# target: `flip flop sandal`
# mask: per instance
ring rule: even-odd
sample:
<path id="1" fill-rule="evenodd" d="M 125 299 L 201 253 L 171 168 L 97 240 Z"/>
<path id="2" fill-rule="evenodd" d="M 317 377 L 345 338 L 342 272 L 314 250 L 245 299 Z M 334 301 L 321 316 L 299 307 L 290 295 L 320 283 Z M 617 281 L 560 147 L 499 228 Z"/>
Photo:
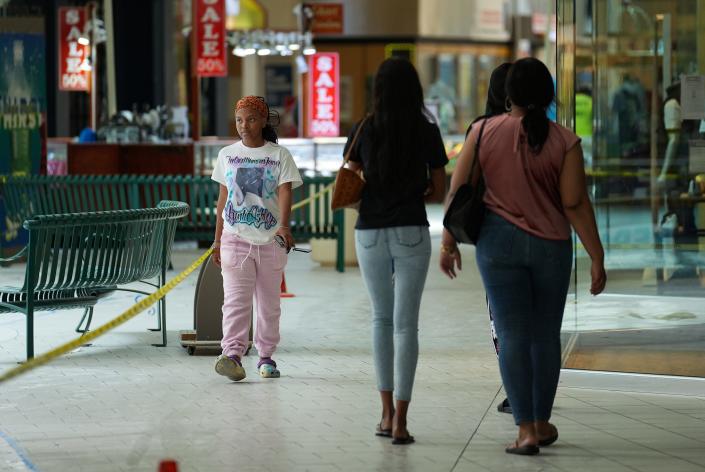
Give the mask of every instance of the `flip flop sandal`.
<path id="1" fill-rule="evenodd" d="M 409 434 L 408 436 L 401 438 L 393 438 L 392 440 L 392 444 L 395 445 L 406 445 L 414 443 L 415 441 L 414 437 Z"/>
<path id="2" fill-rule="evenodd" d="M 547 438 L 538 441 L 538 445 L 541 447 L 545 447 L 550 445 L 554 443 L 558 438 L 558 433 L 556 432 L 555 434 Z"/>
<path id="3" fill-rule="evenodd" d="M 538 454 L 540 450 L 538 446 L 534 445 L 520 446 L 519 447 L 516 441 L 512 445 L 505 448 L 505 452 L 510 454 L 523 455 L 534 455 Z"/>
<path id="4" fill-rule="evenodd" d="M 555 442 L 558 438 L 558 430 L 555 426 L 551 425 L 554 432 L 553 434 L 548 437 L 544 439 L 539 439 L 539 446 L 544 447 L 549 446 Z"/>
<path id="5" fill-rule="evenodd" d="M 386 437 L 392 437 L 392 429 L 382 429 L 381 427 L 381 423 L 376 426 L 375 436 Z"/>

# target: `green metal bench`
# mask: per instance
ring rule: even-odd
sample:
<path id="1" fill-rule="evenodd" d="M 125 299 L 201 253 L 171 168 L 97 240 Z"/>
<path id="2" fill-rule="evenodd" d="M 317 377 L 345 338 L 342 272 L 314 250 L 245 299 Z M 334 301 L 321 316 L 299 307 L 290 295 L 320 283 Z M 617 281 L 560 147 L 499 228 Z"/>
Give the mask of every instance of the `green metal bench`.
<path id="1" fill-rule="evenodd" d="M 89 329 L 94 306 L 100 298 L 116 290 L 147 294 L 151 292 L 122 287 L 133 282 L 142 282 L 157 288 L 163 286 L 166 281 L 166 272 L 178 220 L 188 214 L 189 206 L 184 202 L 162 201 L 154 208 L 41 215 L 36 215 L 22 224 L 29 234 L 29 244 L 11 259 L 26 257 L 27 262 L 24 283 L 19 287 L 0 287 L 0 312 L 18 312 L 26 314 L 27 359 L 34 356 L 34 311 L 74 308 L 84 308 L 84 314 L 76 330 L 81 332 Z M 166 303 L 163 297 L 159 303 L 158 327 L 152 331 L 162 331 L 162 346 L 166 346 Z M 85 320 L 87 326 L 80 328 Z"/>
<path id="2" fill-rule="evenodd" d="M 215 208 L 219 191 L 218 183 L 207 176 L 184 175 L 180 176 L 122 175 L 70 175 L 65 176 L 5 176 L 0 179 L 0 195 L 4 199 L 7 224 L 11 227 L 19 228 L 23 221 L 37 214 L 58 214 L 75 212 L 146 208 L 154 207 L 161 200 L 183 201 L 190 205 L 188 215 L 178 222 L 175 240 L 212 241 L 216 225 Z M 304 241 L 312 238 L 337 239 L 337 271 L 344 272 L 344 220 L 342 211 L 334 212 L 330 209 L 330 192 L 312 199 L 299 209 L 292 211 L 290 227 L 297 241 Z M 334 181 L 334 177 L 304 177 L 304 184 L 293 191 L 293 202 L 300 202 L 320 192 Z"/>

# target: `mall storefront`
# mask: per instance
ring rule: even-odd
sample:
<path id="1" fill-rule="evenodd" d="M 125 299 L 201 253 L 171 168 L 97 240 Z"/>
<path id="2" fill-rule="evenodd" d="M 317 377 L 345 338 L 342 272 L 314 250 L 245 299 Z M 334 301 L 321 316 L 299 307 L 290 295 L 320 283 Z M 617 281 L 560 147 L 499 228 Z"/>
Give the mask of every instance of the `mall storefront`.
<path id="1" fill-rule="evenodd" d="M 590 190 L 605 251 L 608 283 L 606 292 L 598 297 L 589 296 L 590 264 L 584 249 L 576 244 L 576 270 L 564 324 L 565 367 L 575 369 L 705 377 L 705 152 L 705 0 L 655 0 L 633 1 L 611 0 L 559 0 L 557 4 L 558 22 L 558 120 L 582 136 Z"/>

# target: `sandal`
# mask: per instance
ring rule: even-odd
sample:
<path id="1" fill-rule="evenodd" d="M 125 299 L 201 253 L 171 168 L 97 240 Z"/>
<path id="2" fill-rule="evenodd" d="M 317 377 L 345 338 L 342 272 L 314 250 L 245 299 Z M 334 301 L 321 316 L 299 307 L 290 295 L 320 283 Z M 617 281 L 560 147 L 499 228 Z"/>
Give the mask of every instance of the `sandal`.
<path id="1" fill-rule="evenodd" d="M 375 436 L 384 437 L 392 437 L 392 430 L 391 428 L 387 429 L 382 429 L 381 427 L 381 423 L 380 423 L 376 425 Z"/>
<path id="2" fill-rule="evenodd" d="M 413 436 L 409 434 L 408 433 L 406 437 L 393 438 L 392 440 L 392 444 L 395 445 L 406 445 L 411 444 L 415 442 L 415 440 Z"/>
<path id="3" fill-rule="evenodd" d="M 545 447 L 555 443 L 558 438 L 558 431 L 556 427 L 552 424 L 550 424 L 551 427 L 553 431 L 552 435 L 548 437 L 543 439 L 539 439 L 538 444 L 541 447 Z"/>
<path id="4" fill-rule="evenodd" d="M 519 446 L 516 440 L 512 445 L 505 448 L 505 452 L 510 454 L 523 455 L 534 455 L 538 454 L 540 450 L 537 445 L 531 445 Z"/>
<path id="5" fill-rule="evenodd" d="M 264 358 L 260 358 L 258 365 L 258 370 L 261 377 L 266 378 L 280 378 L 280 372 L 277 368 L 276 362 L 269 357 Z"/>
<path id="6" fill-rule="evenodd" d="M 214 366 L 216 373 L 227 377 L 233 381 L 240 381 L 246 377 L 246 373 L 238 356 L 228 356 L 221 354 L 216 360 L 215 366 Z"/>

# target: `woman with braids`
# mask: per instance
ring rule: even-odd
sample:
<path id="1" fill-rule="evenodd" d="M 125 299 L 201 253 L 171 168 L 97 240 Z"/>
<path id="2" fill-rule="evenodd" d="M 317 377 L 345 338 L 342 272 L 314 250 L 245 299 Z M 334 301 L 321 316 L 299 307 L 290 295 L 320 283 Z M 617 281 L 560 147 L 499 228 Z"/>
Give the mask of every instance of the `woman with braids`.
<path id="1" fill-rule="evenodd" d="M 354 170 L 363 170 L 366 181 L 361 200 L 355 234 L 357 255 L 361 271 L 372 305 L 373 354 L 382 407 L 382 418 L 375 431 L 378 436 L 391 437 L 393 444 L 409 444 L 415 441 L 407 429 L 407 413 L 411 397 L 418 355 L 418 322 L 421 297 L 430 261 L 431 247 L 425 202 L 442 202 L 445 191 L 445 166 L 447 159 L 440 133 L 424 106 L 422 88 L 416 70 L 408 60 L 392 58 L 384 61 L 378 69 L 374 84 L 374 102 L 372 114 L 353 128 L 345 148 L 346 153 L 358 127 L 362 126 L 348 165 Z"/>
<path id="2" fill-rule="evenodd" d="M 261 97 L 247 96 L 238 101 L 235 108 L 236 127 L 241 140 L 220 150 L 211 178 L 221 185 L 216 209 L 217 219 L 213 258 L 214 262 L 221 267 L 224 287 L 222 355 L 216 359 L 215 371 L 233 381 L 243 380 L 246 375 L 241 359 L 248 347 L 251 313 L 254 295 L 257 303 L 256 327 L 254 343 L 259 355 L 258 370 L 261 377 L 276 378 L 281 375 L 272 356 L 279 342 L 280 300 L 280 286 L 289 248 L 295 244 L 289 226 L 292 195 L 292 189 L 303 183 L 290 151 L 277 144 L 277 135 L 272 125 L 269 108 Z M 286 244 L 284 248 L 275 242 L 275 236 L 280 236 Z"/>
<path id="3" fill-rule="evenodd" d="M 546 110 L 554 100 L 553 82 L 549 71 L 540 60 L 525 58 L 515 62 L 509 70 L 506 83 L 508 113 L 486 119 L 480 136 L 481 126 L 474 126 L 468 136 L 451 181 L 449 202 L 457 188 L 468 179 L 478 139 L 480 162 L 486 185 L 484 197 L 487 211 L 476 246 L 476 259 L 488 296 L 498 338 L 500 371 L 515 421 L 519 428 L 517 440 L 505 449 L 506 453 L 532 455 L 557 440 L 559 431 L 549 422 L 557 387 L 561 363 L 560 331 L 572 266 L 571 225 L 579 237 L 592 261 L 590 292 L 596 296 L 605 288 L 604 255 L 587 191 L 580 140 L 573 132 L 548 120 Z M 460 265 L 460 255 L 450 233 L 443 231 L 441 268 L 448 276 L 455 277 L 455 268 Z"/>

